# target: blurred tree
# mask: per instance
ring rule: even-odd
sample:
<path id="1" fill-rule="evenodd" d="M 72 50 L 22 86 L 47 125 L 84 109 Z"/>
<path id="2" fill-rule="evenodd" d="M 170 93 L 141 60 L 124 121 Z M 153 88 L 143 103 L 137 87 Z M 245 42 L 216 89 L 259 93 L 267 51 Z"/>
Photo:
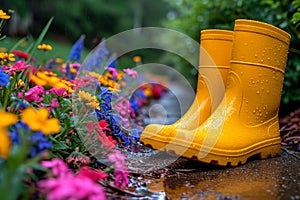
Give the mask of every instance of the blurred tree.
<path id="1" fill-rule="evenodd" d="M 166 26 L 185 33 L 191 36 L 196 40 L 199 41 L 200 30 L 211 28 L 228 29 L 232 30 L 234 25 L 234 20 L 241 18 L 257 20 L 272 24 L 290 33 L 292 35 L 290 49 L 288 64 L 286 70 L 282 102 L 283 105 L 296 103 L 297 107 L 300 101 L 300 89 L 299 85 L 300 75 L 300 36 L 299 25 L 296 26 L 297 21 L 299 23 L 300 16 L 299 12 L 300 2 L 299 0 L 294 0 L 293 5 L 291 0 L 210 0 L 203 0 L 199 1 L 189 0 L 166 0 L 174 9 L 168 13 L 168 19 L 165 23 Z"/>
<path id="2" fill-rule="evenodd" d="M 160 21 L 166 17 L 167 8 L 168 4 L 162 0 L 151 1 L 139 0 L 75 0 L 38 0 L 4 0 L 3 9 L 14 9 L 19 14 L 21 19 L 23 19 L 27 16 L 32 16 L 33 21 L 30 25 L 32 34 L 38 34 L 38 32 L 44 25 L 48 21 L 50 17 L 54 16 L 54 20 L 49 31 L 49 34 L 57 36 L 63 40 L 71 42 L 75 41 L 81 34 L 86 34 L 86 44 L 96 44 L 100 41 L 102 37 L 107 37 L 135 27 L 148 26 L 161 26 Z M 25 22 L 21 22 L 17 25 L 20 25 Z"/>

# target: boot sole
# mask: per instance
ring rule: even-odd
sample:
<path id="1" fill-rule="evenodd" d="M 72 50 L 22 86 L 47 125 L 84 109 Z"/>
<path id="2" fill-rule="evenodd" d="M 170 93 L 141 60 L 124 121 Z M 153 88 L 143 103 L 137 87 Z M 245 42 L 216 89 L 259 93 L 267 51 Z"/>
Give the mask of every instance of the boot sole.
<path id="1" fill-rule="evenodd" d="M 245 148 L 236 150 L 215 149 L 215 148 L 210 149 L 210 151 L 204 151 L 209 148 L 202 147 L 205 154 L 205 157 L 198 155 L 201 148 L 200 146 L 193 143 L 188 144 L 190 145 L 185 146 L 183 141 L 175 141 L 175 139 L 172 140 L 172 143 L 155 140 L 149 138 L 145 138 L 141 141 L 147 146 L 164 151 L 170 154 L 185 157 L 193 160 L 197 160 L 205 163 L 209 163 L 214 165 L 227 166 L 236 166 L 244 164 L 251 158 L 265 159 L 275 157 L 281 155 L 281 142 L 280 137 L 276 137 L 278 138 L 273 138 L 257 143 Z"/>

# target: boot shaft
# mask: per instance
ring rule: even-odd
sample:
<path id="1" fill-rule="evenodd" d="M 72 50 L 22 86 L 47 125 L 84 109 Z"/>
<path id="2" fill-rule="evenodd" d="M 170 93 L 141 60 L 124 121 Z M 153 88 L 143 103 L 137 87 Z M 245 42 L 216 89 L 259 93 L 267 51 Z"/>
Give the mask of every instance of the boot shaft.
<path id="1" fill-rule="evenodd" d="M 238 87 L 242 87 L 242 102 L 239 112 L 240 119 L 247 125 L 258 125 L 278 116 L 278 110 L 279 108 L 286 64 L 289 46 L 290 35 L 280 29 L 268 24 L 250 20 L 236 20 L 234 31 L 234 42 L 233 47 L 230 73 L 229 77 L 234 75 L 238 83 L 230 81 L 228 83 L 227 88 Z"/>

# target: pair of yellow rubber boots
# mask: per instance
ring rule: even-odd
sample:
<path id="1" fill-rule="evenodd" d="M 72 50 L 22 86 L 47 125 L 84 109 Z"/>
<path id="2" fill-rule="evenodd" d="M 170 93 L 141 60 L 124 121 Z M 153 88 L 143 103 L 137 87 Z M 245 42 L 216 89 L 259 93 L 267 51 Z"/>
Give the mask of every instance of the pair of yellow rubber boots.
<path id="1" fill-rule="evenodd" d="M 201 31 L 201 40 L 198 82 L 195 100 L 185 115 L 174 124 L 168 125 L 151 124 L 146 127 L 141 136 L 141 142 L 156 149 L 174 153 L 181 156 L 198 160 L 207 163 L 225 166 L 235 166 L 246 163 L 249 157 L 256 156 L 263 159 L 280 155 L 280 137 L 278 113 L 290 40 L 290 35 L 277 27 L 261 22 L 250 20 L 239 19 L 235 21 L 234 31 L 212 29 Z"/>

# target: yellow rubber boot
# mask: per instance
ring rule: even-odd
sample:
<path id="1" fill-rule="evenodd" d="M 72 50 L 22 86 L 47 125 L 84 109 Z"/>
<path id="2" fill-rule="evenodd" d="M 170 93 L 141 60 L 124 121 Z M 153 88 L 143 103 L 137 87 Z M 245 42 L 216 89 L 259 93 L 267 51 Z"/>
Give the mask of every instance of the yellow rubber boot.
<path id="1" fill-rule="evenodd" d="M 174 137 L 171 141 L 157 135 L 149 135 L 143 134 L 141 139 L 145 144 L 149 144 L 156 149 L 162 149 L 168 151 L 172 151 L 179 155 L 205 162 L 224 166 L 229 165 L 234 166 L 245 163 L 249 157 L 254 156 L 264 159 L 268 157 L 273 157 L 280 154 L 280 138 L 278 117 L 278 113 L 290 39 L 290 35 L 280 29 L 265 23 L 249 20 L 236 20 L 234 30 L 234 36 L 232 54 L 231 67 L 227 79 L 226 92 L 223 100 L 213 114 L 200 126 L 193 130 L 177 129 Z"/>
<path id="2" fill-rule="evenodd" d="M 229 69 L 231 55 L 233 35 L 233 31 L 213 29 L 201 31 L 201 40 L 200 42 L 201 46 L 200 51 L 199 68 L 197 88 L 195 99 L 188 111 L 175 123 L 170 125 L 151 124 L 146 127 L 143 134 L 158 134 L 166 140 L 174 138 L 172 134 L 175 129 L 182 128 L 192 130 L 201 124 L 211 115 L 212 111 L 216 108 L 223 98 L 225 91 L 225 85 Z M 148 136 L 148 141 L 151 140 Z"/>

